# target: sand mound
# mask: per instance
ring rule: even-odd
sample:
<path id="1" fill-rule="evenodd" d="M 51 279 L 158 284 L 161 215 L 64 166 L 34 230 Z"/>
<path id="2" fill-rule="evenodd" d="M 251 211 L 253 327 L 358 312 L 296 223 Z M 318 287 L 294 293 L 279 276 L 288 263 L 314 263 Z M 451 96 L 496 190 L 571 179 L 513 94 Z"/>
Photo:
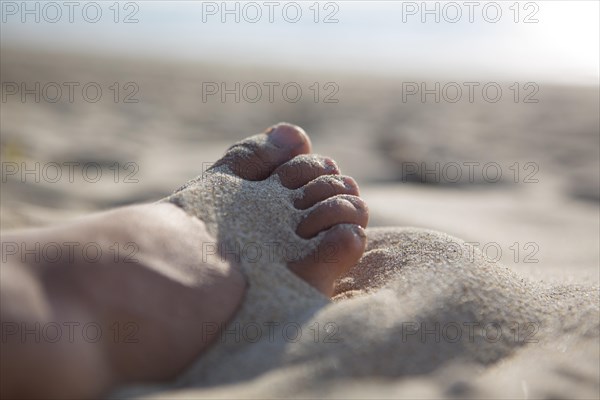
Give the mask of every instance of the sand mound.
<path id="1" fill-rule="evenodd" d="M 598 395 L 598 372 L 599 302 L 598 289 L 575 286 L 548 286 L 523 279 L 506 267 L 486 260 L 478 250 L 451 236 L 431 231 L 406 228 L 369 229 L 370 245 L 361 262 L 341 281 L 335 303 L 328 301 L 288 271 L 281 256 L 252 263 L 242 257 L 242 266 L 250 285 L 244 304 L 219 341 L 172 385 L 130 388 L 118 393 L 117 397 L 135 396 L 195 398 L 342 397 L 515 397 L 593 397 Z M 170 199 L 207 222 L 217 237 L 230 244 L 287 242 L 302 246 L 308 253 L 316 241 L 298 241 L 290 227 L 301 217 L 288 207 L 289 199 L 275 178 L 260 182 L 241 181 L 224 170 L 217 170 Z M 266 196 L 265 208 L 245 209 Z"/>

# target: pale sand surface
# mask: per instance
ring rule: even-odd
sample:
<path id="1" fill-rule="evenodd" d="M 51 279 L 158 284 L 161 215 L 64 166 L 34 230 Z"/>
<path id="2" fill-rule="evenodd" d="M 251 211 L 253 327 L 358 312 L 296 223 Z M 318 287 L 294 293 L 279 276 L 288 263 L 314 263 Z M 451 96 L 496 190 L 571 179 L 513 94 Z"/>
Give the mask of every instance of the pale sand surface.
<path id="1" fill-rule="evenodd" d="M 218 344 L 173 386 L 120 392 L 169 397 L 255 398 L 284 396 L 346 398 L 382 397 L 595 398 L 599 397 L 598 340 L 599 197 L 598 88 L 542 86 L 538 105 L 425 105 L 400 103 L 392 81 L 280 71 L 274 76 L 269 71 L 201 66 L 185 66 L 69 56 L 43 57 L 2 49 L 2 80 L 139 82 L 141 102 L 132 106 L 112 103 L 34 104 L 11 100 L 2 104 L 2 161 L 31 162 L 95 161 L 102 164 L 109 175 L 111 163 L 137 162 L 139 183 L 131 184 L 104 179 L 94 184 L 84 182 L 34 183 L 11 178 L 2 183 L 0 211 L 2 229 L 42 225 L 122 204 L 160 199 L 215 161 L 230 144 L 283 119 L 300 125 L 311 135 L 316 152 L 334 157 L 344 172 L 355 177 L 371 210 L 371 226 L 415 226 L 384 237 L 382 231 L 369 231 L 371 251 L 364 260 L 376 259 L 387 282 L 384 289 L 331 304 L 276 263 L 264 263 L 266 270 L 245 269 L 255 284 L 235 321 L 240 322 L 271 316 L 301 324 L 306 334 L 297 343 L 283 340 Z M 340 104 L 288 103 L 231 104 L 198 102 L 198 80 L 245 80 L 340 81 Z M 506 167 L 517 161 L 539 163 L 539 183 L 490 185 L 480 182 L 469 186 L 400 184 L 402 176 L 397 167 L 402 161 L 435 162 L 439 160 L 496 161 Z M 398 246 L 416 242 L 425 247 L 449 240 L 446 235 L 427 232 L 423 228 L 445 232 L 469 242 L 498 243 L 502 250 L 501 262 L 412 258 Z M 402 340 L 403 323 L 500 323 L 504 334 L 499 342 L 464 337 L 458 342 L 418 340 L 418 335 Z M 339 343 L 314 342 L 309 326 L 335 321 Z M 516 340 L 510 328 L 513 323 L 538 325 L 537 344 Z M 222 201 L 253 198 L 259 186 L 238 184 Z M 255 208 L 246 229 L 258 227 L 261 235 L 276 234 L 260 225 L 261 209 Z M 531 262 L 525 262 L 523 245 L 532 241 L 539 247 Z M 516 241 L 522 247 L 518 261 L 509 248 Z M 191 206 L 188 211 L 206 217 L 210 210 Z M 364 287 L 359 275 L 344 284 Z"/>

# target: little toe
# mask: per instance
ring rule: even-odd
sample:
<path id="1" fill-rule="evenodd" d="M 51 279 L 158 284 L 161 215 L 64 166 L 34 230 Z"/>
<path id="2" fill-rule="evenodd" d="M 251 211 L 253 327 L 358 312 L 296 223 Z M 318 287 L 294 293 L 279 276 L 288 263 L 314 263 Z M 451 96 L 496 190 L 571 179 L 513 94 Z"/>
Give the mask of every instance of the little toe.
<path id="1" fill-rule="evenodd" d="M 227 165 L 233 173 L 246 180 L 263 180 L 270 176 L 277 167 L 298 155 L 309 153 L 311 149 L 311 143 L 309 137 L 300 127 L 285 123 L 280 123 L 270 128 L 263 133 L 249 137 L 235 144 L 227 150 L 226 154 L 211 167 L 213 168 L 223 165 Z"/>
<path id="2" fill-rule="evenodd" d="M 335 175 L 326 175 L 317 178 L 305 185 L 302 196 L 294 201 L 294 206 L 299 209 L 306 209 L 311 207 L 317 203 L 337 195 L 346 194 L 355 196 L 359 195 L 358 185 L 353 178 L 347 176 Z"/>
<path id="3" fill-rule="evenodd" d="M 301 260 L 287 264 L 290 270 L 325 295 L 329 297 L 333 294 L 335 281 L 349 271 L 359 260 L 365 250 L 367 239 L 363 228 L 357 225 L 336 225 L 327 231 L 316 250 Z"/>
<path id="4" fill-rule="evenodd" d="M 301 237 L 307 239 L 315 236 L 320 232 L 342 223 L 359 225 L 364 228 L 368 222 L 368 208 L 365 202 L 361 198 L 350 195 L 338 195 L 327 199 L 319 203 L 298 225 L 296 230 L 296 234 Z"/>
<path id="5" fill-rule="evenodd" d="M 339 174 L 339 169 L 334 161 L 330 158 L 317 155 L 300 155 L 296 157 L 275 169 L 274 173 L 278 175 L 283 186 L 290 189 L 295 189 L 303 186 L 317 177 L 324 175 L 334 175 Z"/>

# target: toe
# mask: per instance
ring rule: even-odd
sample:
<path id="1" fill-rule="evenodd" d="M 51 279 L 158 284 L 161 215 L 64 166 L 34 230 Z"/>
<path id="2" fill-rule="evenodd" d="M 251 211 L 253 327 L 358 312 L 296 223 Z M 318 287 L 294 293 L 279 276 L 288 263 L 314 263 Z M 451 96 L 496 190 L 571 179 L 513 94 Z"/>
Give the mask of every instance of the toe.
<path id="1" fill-rule="evenodd" d="M 306 209 L 321 201 L 337 195 L 345 194 L 357 196 L 359 195 L 359 191 L 357 183 L 351 177 L 336 175 L 326 175 L 317 178 L 308 183 L 304 188 L 302 196 L 294 201 L 294 206 L 299 209 Z"/>
<path id="2" fill-rule="evenodd" d="M 298 155 L 309 153 L 311 149 L 311 143 L 309 137 L 300 127 L 285 123 L 280 123 L 270 128 L 263 133 L 248 138 L 235 144 L 228 150 L 223 158 L 215 163 L 212 168 L 223 165 L 227 165 L 233 173 L 244 179 L 251 180 L 263 180 L 270 176 L 277 167 Z"/>
<path id="3" fill-rule="evenodd" d="M 358 262 L 364 251 L 367 240 L 364 230 L 359 225 L 336 225 L 326 233 L 314 253 L 299 261 L 293 262 L 288 265 L 291 271 L 310 284 L 325 295 L 329 297 L 333 294 L 335 281 L 349 270 Z"/>
<path id="4" fill-rule="evenodd" d="M 368 209 L 366 203 L 359 197 L 348 195 L 338 195 L 340 196 L 331 197 L 326 200 L 321 202 L 309 213 L 307 217 L 298 224 L 296 231 L 297 235 L 303 238 L 310 238 L 315 236 L 320 232 L 328 229 L 335 225 L 345 223 L 359 225 L 366 228 L 368 220 Z"/>
<path id="5" fill-rule="evenodd" d="M 339 174 L 339 169 L 333 160 L 327 157 L 316 155 L 301 155 L 280 166 L 274 171 L 279 177 L 282 185 L 290 189 L 295 189 L 303 186 L 317 177 L 324 175 L 330 175 Z"/>

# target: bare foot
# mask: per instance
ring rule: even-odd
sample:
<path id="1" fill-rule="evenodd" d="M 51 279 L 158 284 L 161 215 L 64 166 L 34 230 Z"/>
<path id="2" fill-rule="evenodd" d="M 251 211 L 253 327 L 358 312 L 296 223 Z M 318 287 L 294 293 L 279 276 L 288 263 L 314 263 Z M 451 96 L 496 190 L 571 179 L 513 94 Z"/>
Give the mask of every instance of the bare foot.
<path id="1" fill-rule="evenodd" d="M 220 160 L 202 176 L 189 183 L 168 199 L 207 223 L 209 232 L 213 233 L 219 245 L 219 253 L 244 265 L 244 261 L 257 264 L 257 251 L 264 252 L 275 245 L 294 247 L 295 253 L 261 258 L 261 262 L 284 261 L 291 271 L 328 297 L 333 293 L 334 281 L 360 259 L 366 244 L 364 229 L 368 221 L 367 205 L 358 197 L 358 186 L 352 178 L 341 175 L 335 163 L 329 158 L 308 154 L 311 150 L 311 141 L 300 127 L 281 123 L 263 133 L 250 137 L 232 146 Z M 258 247 L 251 255 L 247 254 L 250 245 Z"/>
<path id="2" fill-rule="evenodd" d="M 222 326 L 233 317 L 243 300 L 249 271 L 258 270 L 267 263 L 283 263 L 296 275 L 328 297 L 332 294 L 334 281 L 360 259 L 366 244 L 364 230 L 368 217 L 366 205 L 358 196 L 357 184 L 350 178 L 341 176 L 334 162 L 324 157 L 307 155 L 311 149 L 310 140 L 300 128 L 282 123 L 266 132 L 249 138 L 235 145 L 201 178 L 193 181 L 161 203 L 126 207 L 88 217 L 62 226 L 2 235 L 3 249 L 0 313 L 3 328 L 1 397 L 96 397 L 118 385 L 171 379 L 188 367 L 217 336 L 219 331 L 206 331 L 206 323 Z M 23 340 L 24 330 L 64 327 L 76 321 L 75 328 L 92 324 L 105 333 L 96 341 L 90 341 L 77 330 L 73 341 L 69 330 L 57 341 Z M 294 245 L 297 252 L 289 256 L 250 257 L 247 250 L 257 245 Z M 59 245 L 62 256 L 51 260 L 25 249 L 46 248 L 48 244 Z M 92 262 L 81 252 L 71 250 L 92 242 L 102 255 Z M 122 245 L 134 243 L 133 261 L 125 247 L 117 254 L 114 245 Z M 114 340 L 115 326 L 124 331 Z"/>

